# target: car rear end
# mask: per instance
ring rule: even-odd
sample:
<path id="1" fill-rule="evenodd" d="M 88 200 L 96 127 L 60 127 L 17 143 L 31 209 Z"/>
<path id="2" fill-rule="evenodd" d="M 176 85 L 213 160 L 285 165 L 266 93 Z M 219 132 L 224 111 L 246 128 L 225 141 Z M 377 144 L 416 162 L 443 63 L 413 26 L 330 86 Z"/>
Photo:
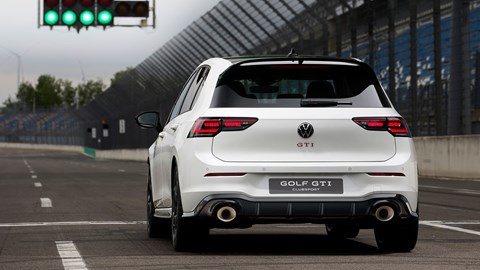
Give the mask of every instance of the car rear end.
<path id="1" fill-rule="evenodd" d="M 247 60 L 234 64 L 221 75 L 212 94 L 210 106 L 193 123 L 184 147 L 184 151 L 194 151 L 192 155 L 183 158 L 182 163 L 190 166 L 184 176 L 183 195 L 184 216 L 194 216 L 208 220 L 211 227 L 246 227 L 259 223 L 286 222 L 307 222 L 333 224 L 348 224 L 360 228 L 372 228 L 405 222 L 418 222 L 417 207 L 417 163 L 412 139 L 405 121 L 392 106 L 370 67 L 360 61 L 350 60 L 303 58 L 293 59 L 281 59 L 274 58 Z"/>

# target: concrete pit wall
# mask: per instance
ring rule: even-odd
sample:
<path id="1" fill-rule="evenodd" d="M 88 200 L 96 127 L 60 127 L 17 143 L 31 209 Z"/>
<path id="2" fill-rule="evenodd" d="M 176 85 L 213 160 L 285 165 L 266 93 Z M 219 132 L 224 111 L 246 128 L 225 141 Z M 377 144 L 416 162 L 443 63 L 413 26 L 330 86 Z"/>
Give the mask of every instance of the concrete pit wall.
<path id="1" fill-rule="evenodd" d="M 419 167 L 419 174 L 422 176 L 442 178 L 480 179 L 480 135 L 464 135 L 460 136 L 424 137 L 414 138 L 415 145 Z"/>
<path id="2" fill-rule="evenodd" d="M 146 162 L 148 156 L 147 149 L 132 149 L 110 150 L 98 150 L 91 148 L 80 146 L 47 145 L 43 144 L 33 144 L 11 143 L 0 143 L 0 148 L 27 149 L 31 149 L 49 151 L 62 151 L 80 153 L 88 156 L 92 158 L 101 159 L 119 160 L 136 161 Z"/>

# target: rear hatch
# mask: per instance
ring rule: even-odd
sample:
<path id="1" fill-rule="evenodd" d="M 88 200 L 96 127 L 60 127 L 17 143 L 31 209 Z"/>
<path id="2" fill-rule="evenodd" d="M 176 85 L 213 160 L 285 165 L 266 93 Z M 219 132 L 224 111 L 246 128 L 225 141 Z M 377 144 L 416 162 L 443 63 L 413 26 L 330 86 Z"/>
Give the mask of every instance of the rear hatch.
<path id="1" fill-rule="evenodd" d="M 212 152 L 219 159 L 230 162 L 369 162 L 388 160 L 395 155 L 395 136 L 409 136 L 408 129 L 404 121 L 392 107 L 371 68 L 362 62 L 351 60 L 283 59 L 269 59 L 243 62 L 233 65 L 222 74 L 213 95 L 210 109 L 205 113 L 204 117 L 218 119 L 219 123 L 207 123 L 207 126 L 220 125 L 219 131 L 214 133 Z M 241 118 L 251 118 L 245 122 Z M 201 124 L 196 126 L 201 132 Z"/>
<path id="2" fill-rule="evenodd" d="M 221 160 L 232 162 L 338 162 L 355 161 L 359 162 L 378 161 L 385 161 L 395 155 L 395 138 L 388 132 L 381 132 L 366 130 L 351 119 L 360 116 L 379 116 L 392 115 L 392 109 L 381 109 L 381 112 L 374 112 L 370 109 L 357 110 L 328 108 L 316 109 L 311 108 L 303 109 L 286 108 L 286 109 L 271 108 L 269 109 L 257 109 L 253 112 L 249 109 L 229 109 L 213 110 L 208 113 L 212 116 L 221 115 L 230 119 L 239 116 L 257 118 L 258 120 L 245 130 L 220 132 L 213 139 L 212 154 Z M 304 130 L 310 124 L 313 130 Z M 305 139 L 302 135 L 310 135 L 309 132 L 313 134 Z"/>

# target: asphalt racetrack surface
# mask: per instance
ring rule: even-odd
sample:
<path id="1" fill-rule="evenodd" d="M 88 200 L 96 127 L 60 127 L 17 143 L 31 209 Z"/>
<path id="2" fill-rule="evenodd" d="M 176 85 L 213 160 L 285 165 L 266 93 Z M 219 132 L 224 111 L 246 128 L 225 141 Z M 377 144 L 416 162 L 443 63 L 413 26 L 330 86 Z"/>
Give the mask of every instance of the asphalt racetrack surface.
<path id="1" fill-rule="evenodd" d="M 149 239 L 146 230 L 146 164 L 137 162 L 113 161 L 100 161 L 78 154 L 58 152 L 0 149 L 0 269 L 270 269 L 274 270 L 289 269 L 480 269 L 480 181 L 472 181 L 420 179 L 420 194 L 421 224 L 417 246 L 411 253 L 382 253 L 377 248 L 372 230 L 362 230 L 357 238 L 350 240 L 333 240 L 327 236 L 323 225 L 307 224 L 289 225 L 283 224 L 259 225 L 243 230 L 211 230 L 208 240 L 199 251 L 187 253 L 175 253 L 169 239 Z"/>

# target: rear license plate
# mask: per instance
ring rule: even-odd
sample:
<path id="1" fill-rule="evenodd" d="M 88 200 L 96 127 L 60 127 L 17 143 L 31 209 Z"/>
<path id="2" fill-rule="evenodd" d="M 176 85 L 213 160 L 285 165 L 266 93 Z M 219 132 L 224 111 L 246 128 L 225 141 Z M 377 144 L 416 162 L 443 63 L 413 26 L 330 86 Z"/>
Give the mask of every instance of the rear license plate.
<path id="1" fill-rule="evenodd" d="M 269 180 L 269 188 L 270 194 L 343 194 L 343 179 L 293 179 L 277 178 L 273 178 Z"/>

